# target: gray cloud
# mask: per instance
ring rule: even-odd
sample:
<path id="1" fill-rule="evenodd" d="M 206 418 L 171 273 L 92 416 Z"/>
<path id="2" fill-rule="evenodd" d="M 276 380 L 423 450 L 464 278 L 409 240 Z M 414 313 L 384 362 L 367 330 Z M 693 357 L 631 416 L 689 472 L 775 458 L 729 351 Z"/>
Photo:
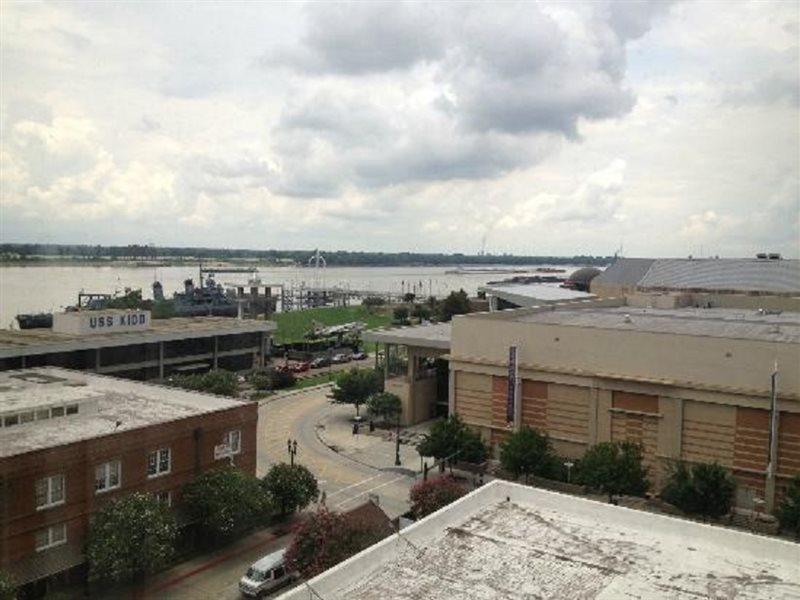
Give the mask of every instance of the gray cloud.
<path id="1" fill-rule="evenodd" d="M 422 60 L 432 60 L 441 56 L 444 50 L 441 28 L 436 15 L 439 11 L 435 6 L 413 3 L 319 3 L 309 5 L 307 12 L 307 30 L 301 47 L 268 54 L 263 59 L 264 64 L 283 64 L 314 73 L 366 74 L 407 68 Z"/>
<path id="2" fill-rule="evenodd" d="M 273 190 L 293 195 L 336 195 L 347 185 L 376 187 L 421 181 L 490 178 L 539 161 L 558 135 L 577 140 L 579 121 L 620 117 L 631 110 L 635 102 L 634 94 L 623 86 L 626 41 L 643 35 L 655 15 L 666 10 L 667 3 L 632 5 L 633 14 L 621 13 L 614 3 L 601 5 L 588 14 L 574 14 L 586 29 L 571 27 L 568 19 L 562 22 L 534 4 L 504 5 L 342 4 L 315 6 L 307 14 L 307 34 L 302 49 L 265 58 L 265 65 L 286 64 L 326 86 L 325 91 L 289 105 L 272 132 L 272 145 L 282 169 Z M 383 98 L 380 88 L 357 76 L 402 71 L 407 80 L 439 91 L 404 107 Z M 421 62 L 431 67 L 432 79 L 410 69 Z M 330 86 L 328 78 L 345 74 L 348 78 Z M 334 180 L 325 185 L 324 174 L 329 172 Z"/>

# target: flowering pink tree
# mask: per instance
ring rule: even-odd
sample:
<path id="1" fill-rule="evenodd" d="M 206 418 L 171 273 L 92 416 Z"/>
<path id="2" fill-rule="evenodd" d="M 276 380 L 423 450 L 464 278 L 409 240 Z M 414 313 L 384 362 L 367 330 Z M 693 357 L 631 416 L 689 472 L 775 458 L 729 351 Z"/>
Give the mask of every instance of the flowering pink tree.
<path id="1" fill-rule="evenodd" d="M 417 483 L 411 488 L 410 493 L 411 510 L 416 519 L 420 519 L 453 502 L 467 493 L 467 489 L 449 475 Z"/>

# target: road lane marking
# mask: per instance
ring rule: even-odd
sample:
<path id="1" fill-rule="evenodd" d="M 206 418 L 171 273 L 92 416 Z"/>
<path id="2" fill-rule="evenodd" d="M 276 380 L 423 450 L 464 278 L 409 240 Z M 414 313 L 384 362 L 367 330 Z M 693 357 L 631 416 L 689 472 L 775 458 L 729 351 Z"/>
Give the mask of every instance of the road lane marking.
<path id="1" fill-rule="evenodd" d="M 358 495 L 352 496 L 345 500 L 335 506 L 335 508 L 339 508 L 345 504 L 353 500 L 370 493 L 376 490 L 384 487 L 407 477 L 403 475 L 400 476 L 382 484 L 368 489 Z"/>
<path id="2" fill-rule="evenodd" d="M 351 488 L 360 486 L 367 482 L 368 482 L 384 475 L 384 473 L 378 473 L 378 474 L 368 478 L 366 478 L 356 483 L 352 484 L 340 489 L 333 493 L 327 496 L 330 498 L 342 492 Z"/>

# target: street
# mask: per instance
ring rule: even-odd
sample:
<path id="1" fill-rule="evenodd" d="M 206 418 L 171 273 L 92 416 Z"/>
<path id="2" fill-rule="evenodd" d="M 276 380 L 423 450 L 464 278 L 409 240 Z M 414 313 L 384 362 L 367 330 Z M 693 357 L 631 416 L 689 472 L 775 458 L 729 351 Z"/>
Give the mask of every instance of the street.
<path id="1" fill-rule="evenodd" d="M 373 493 L 389 517 L 395 517 L 408 511 L 408 493 L 415 480 L 413 469 L 419 469 L 419 459 L 413 447 L 401 447 L 401 467 L 394 467 L 395 449 L 394 443 L 375 436 L 352 435 L 350 421 L 354 411 L 351 405 L 333 405 L 327 400 L 328 386 L 301 391 L 264 400 L 259 407 L 257 476 L 262 477 L 273 463 L 288 461 L 287 439 L 297 440 L 296 462 L 307 466 L 317 478 L 326 498 L 326 506 L 331 510 L 346 511 L 366 501 Z M 250 565 L 258 559 L 287 545 L 291 539 L 290 535 L 277 536 L 269 531 L 259 531 L 217 552 L 180 564 L 152 581 L 142 597 L 176 600 L 232 600 L 239 598 L 238 581 Z M 328 446 L 337 446 L 338 452 Z"/>

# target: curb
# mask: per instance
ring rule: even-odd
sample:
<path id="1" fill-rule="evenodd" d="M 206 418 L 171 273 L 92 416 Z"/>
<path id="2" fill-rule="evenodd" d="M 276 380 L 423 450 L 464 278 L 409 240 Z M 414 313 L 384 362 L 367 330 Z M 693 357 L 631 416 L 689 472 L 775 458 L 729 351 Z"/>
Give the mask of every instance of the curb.
<path id="1" fill-rule="evenodd" d="M 277 400 L 298 395 L 310 391 L 319 390 L 333 385 L 333 382 L 329 382 L 321 384 L 315 386 L 311 386 L 297 390 L 290 390 L 286 392 L 273 394 L 272 396 L 257 401 L 258 405 L 260 406 L 268 404 Z"/>

